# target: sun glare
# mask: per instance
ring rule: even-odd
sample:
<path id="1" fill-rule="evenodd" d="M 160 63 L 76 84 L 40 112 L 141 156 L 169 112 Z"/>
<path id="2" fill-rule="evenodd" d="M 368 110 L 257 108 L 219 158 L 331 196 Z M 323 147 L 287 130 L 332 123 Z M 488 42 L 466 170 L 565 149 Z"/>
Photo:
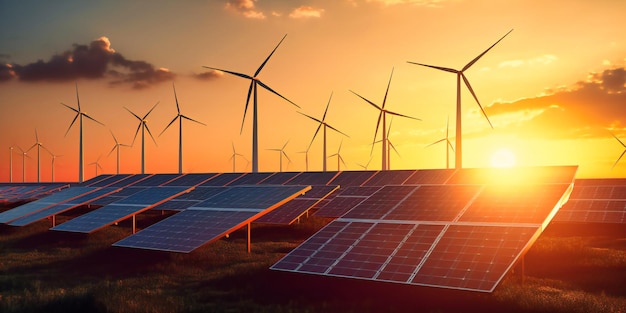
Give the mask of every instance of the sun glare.
<path id="1" fill-rule="evenodd" d="M 492 154 L 490 163 L 492 167 L 503 168 L 507 168 L 512 167 L 516 165 L 516 158 L 514 153 L 508 149 L 501 148 L 497 150 Z"/>

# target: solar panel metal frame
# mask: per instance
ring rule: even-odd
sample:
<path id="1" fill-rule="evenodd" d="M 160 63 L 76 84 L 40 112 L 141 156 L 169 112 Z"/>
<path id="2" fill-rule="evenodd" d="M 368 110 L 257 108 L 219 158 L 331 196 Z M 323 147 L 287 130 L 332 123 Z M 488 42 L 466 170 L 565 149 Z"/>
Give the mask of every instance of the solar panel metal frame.
<path id="1" fill-rule="evenodd" d="M 164 184 L 163 186 L 174 186 L 187 187 L 196 186 L 201 184 L 220 174 L 216 173 L 209 173 L 205 174 L 199 173 L 189 173 L 181 176 L 171 181 Z"/>
<path id="2" fill-rule="evenodd" d="M 244 175 L 246 173 L 221 173 L 218 175 L 216 175 L 212 177 L 208 180 L 197 186 L 226 186 L 226 185 Z"/>

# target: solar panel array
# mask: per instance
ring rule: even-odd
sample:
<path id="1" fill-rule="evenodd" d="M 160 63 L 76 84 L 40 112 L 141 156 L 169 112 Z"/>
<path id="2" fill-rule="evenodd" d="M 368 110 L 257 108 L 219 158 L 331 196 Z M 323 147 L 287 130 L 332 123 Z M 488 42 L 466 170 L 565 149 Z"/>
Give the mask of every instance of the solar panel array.
<path id="1" fill-rule="evenodd" d="M 274 270 L 343 277 L 486 292 L 492 292 L 505 274 L 531 245 L 567 198 L 577 167 L 541 167 L 498 171 L 464 170 L 442 173 L 430 172 L 421 176 L 422 185 L 407 185 L 407 181 L 420 171 L 411 173 L 401 172 L 394 182 L 402 181 L 406 185 L 387 185 L 362 200 L 339 218 L 332 222 L 272 266 Z M 451 184 L 428 184 L 426 177 L 446 182 Z M 343 192 L 327 204 L 342 198 Z M 394 176 L 385 172 L 386 177 Z"/>
<path id="2" fill-rule="evenodd" d="M 306 213 L 321 201 L 330 195 L 340 187 L 338 186 L 321 186 L 317 185 L 315 186 L 311 186 L 311 189 L 301 196 L 279 207 L 259 218 L 254 223 L 277 224 L 288 225 L 293 223 Z"/>
<path id="3" fill-rule="evenodd" d="M 39 211 L 60 203 L 65 202 L 89 192 L 96 190 L 96 188 L 88 187 L 74 187 L 70 188 L 67 188 L 52 194 L 39 200 L 33 201 L 0 213 L 0 223 L 8 223 L 14 220 Z"/>
<path id="4" fill-rule="evenodd" d="M 0 185 L 0 202 L 7 203 L 12 203 L 42 198 L 60 190 L 70 187 L 65 183 L 23 183 L 21 184 L 12 184 Z"/>
<path id="5" fill-rule="evenodd" d="M 215 196 L 210 198 L 142 230 L 131 236 L 116 242 L 113 246 L 187 253 L 205 244 L 218 239 L 251 222 L 261 216 L 296 197 L 310 189 L 310 186 L 233 186 Z"/>
<path id="6" fill-rule="evenodd" d="M 626 179 L 577 179 L 573 190 L 569 200 L 557 214 L 554 219 L 555 222 L 596 223 L 626 223 Z"/>

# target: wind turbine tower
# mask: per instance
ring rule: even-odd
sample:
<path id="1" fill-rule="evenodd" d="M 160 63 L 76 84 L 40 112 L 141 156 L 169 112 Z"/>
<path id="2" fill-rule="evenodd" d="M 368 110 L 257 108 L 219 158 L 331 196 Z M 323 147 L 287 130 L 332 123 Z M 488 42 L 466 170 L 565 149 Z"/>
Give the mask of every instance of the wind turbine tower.
<path id="1" fill-rule="evenodd" d="M 493 126 L 485 112 L 468 80 L 465 75 L 464 72 L 477 62 L 484 55 L 503 39 L 514 30 L 512 29 L 508 32 L 492 45 L 468 63 L 460 70 L 450 68 L 419 63 L 409 61 L 408 63 L 432 68 L 456 74 L 457 76 L 456 84 L 457 88 L 456 107 L 456 121 L 455 164 L 455 168 L 459 169 L 462 168 L 462 133 L 461 90 L 461 79 L 463 81 L 477 103 L 492 129 Z"/>
<path id="2" fill-rule="evenodd" d="M 156 141 L 153 136 L 147 124 L 147 118 L 151 112 L 155 109 L 159 102 L 157 102 L 143 117 L 143 118 L 132 112 L 132 111 L 125 107 L 125 109 L 133 115 L 139 122 L 136 132 L 134 136 L 132 146 L 140 130 L 141 130 L 141 174 L 145 174 L 145 131 L 147 131 L 150 136 L 156 145 L 157 145 Z"/>
<path id="3" fill-rule="evenodd" d="M 271 57 L 286 37 L 286 34 L 259 67 L 252 76 L 245 74 L 221 69 L 212 67 L 202 66 L 209 69 L 221 71 L 229 74 L 250 80 L 246 103 L 240 132 L 242 132 L 251 95 L 253 94 L 253 114 L 252 147 L 252 172 L 258 172 L 258 125 L 257 102 L 257 87 L 259 86 L 282 98 L 298 108 L 300 107 L 271 88 L 260 80 L 258 76 Z"/>
<path id="4" fill-rule="evenodd" d="M 117 150 L 116 153 L 117 158 L 116 167 L 116 174 L 120 175 L 120 147 L 131 147 L 130 145 L 119 143 L 112 131 L 110 131 L 111 134 L 115 142 L 114 146 L 113 147 L 109 153 L 109 156 L 113 151 Z"/>
<path id="5" fill-rule="evenodd" d="M 13 146 L 9 147 L 10 153 L 10 167 L 9 182 L 13 182 Z"/>
<path id="6" fill-rule="evenodd" d="M 41 180 L 40 163 L 41 153 L 40 155 L 41 148 L 44 148 L 48 153 L 52 154 L 39 140 L 37 131 L 35 128 L 36 141 L 34 145 L 29 148 L 26 152 L 27 152 L 34 148 L 35 147 L 37 147 L 37 180 L 38 184 Z"/>
<path id="7" fill-rule="evenodd" d="M 267 150 L 275 151 L 279 152 L 279 171 L 282 172 L 282 159 L 283 155 L 286 157 L 290 164 L 291 162 L 291 161 L 288 155 L 286 154 L 285 149 L 289 141 L 287 141 L 283 146 L 283 147 L 279 149 L 275 148 L 273 149 L 269 149 Z"/>

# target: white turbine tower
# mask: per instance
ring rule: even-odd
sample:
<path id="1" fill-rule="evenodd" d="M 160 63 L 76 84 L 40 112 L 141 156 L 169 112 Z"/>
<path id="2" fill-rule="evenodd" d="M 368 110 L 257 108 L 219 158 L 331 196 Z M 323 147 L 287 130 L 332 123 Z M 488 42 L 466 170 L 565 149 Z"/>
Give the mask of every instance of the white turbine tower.
<path id="1" fill-rule="evenodd" d="M 206 68 L 223 72 L 250 80 L 250 85 L 248 91 L 246 103 L 240 132 L 242 132 L 251 95 L 253 94 L 253 114 L 252 147 L 252 172 L 258 172 L 258 125 L 257 102 L 257 86 L 259 86 L 282 98 L 300 109 L 300 107 L 271 88 L 261 81 L 258 77 L 258 75 L 285 38 L 286 34 L 255 72 L 253 76 L 241 73 L 221 69 L 217 68 L 204 66 Z"/>
<path id="2" fill-rule="evenodd" d="M 287 159 L 290 164 L 292 162 L 287 154 L 286 155 L 285 148 L 289 141 L 287 141 L 283 146 L 282 148 L 267 149 L 267 150 L 280 152 L 279 153 L 279 171 L 282 172 L 282 164 L 283 164 L 282 160 L 283 154 Z"/>
<path id="3" fill-rule="evenodd" d="M 55 161 L 57 157 L 61 157 L 63 155 L 55 155 L 51 153 L 51 182 L 54 182 L 55 180 Z"/>
<path id="4" fill-rule="evenodd" d="M 307 153 L 311 146 L 321 127 L 323 126 L 323 172 L 327 171 L 327 139 L 326 141 L 327 127 L 349 138 L 349 136 L 328 124 L 325 119 L 327 114 L 331 99 L 332 99 L 332 91 L 325 110 L 321 120 L 300 112 L 297 112 L 318 123 L 319 124 L 309 145 L 307 149 Z"/>
<path id="5" fill-rule="evenodd" d="M 17 146 L 17 147 L 20 151 L 22 155 L 22 182 L 25 182 L 25 175 L 26 177 L 25 170 L 25 158 L 30 158 L 30 156 L 28 156 L 26 151 L 24 151 L 21 147 Z"/>
<path id="6" fill-rule="evenodd" d="M 393 68 L 392 70 L 389 81 L 381 107 L 371 101 L 351 90 L 350 91 L 374 107 L 380 111 L 376 128 L 373 144 L 376 142 L 377 133 L 380 126 L 382 119 L 382 170 L 387 170 L 388 163 L 387 162 L 387 151 L 388 147 L 387 140 L 387 129 L 386 118 L 387 114 L 408 118 L 421 121 L 421 119 L 405 115 L 391 111 L 385 109 L 386 102 L 391 81 L 393 74 Z"/>
<path id="7" fill-rule="evenodd" d="M 52 154 L 39 140 L 37 131 L 35 128 L 36 143 L 27 150 L 25 151 L 27 152 L 36 147 L 37 147 L 37 180 L 38 184 L 41 180 L 40 161 L 41 156 L 40 152 L 42 148 L 48 152 L 48 153 Z"/>
<path id="8" fill-rule="evenodd" d="M 229 160 L 233 159 L 232 160 L 233 164 L 233 172 L 236 172 L 236 157 L 239 156 L 241 157 L 248 162 L 250 161 L 245 157 L 245 156 L 241 154 L 236 152 L 234 145 L 235 144 L 231 142 L 233 154 L 232 153 L 231 157 Z"/>
<path id="9" fill-rule="evenodd" d="M 9 178 L 9 182 L 13 183 L 13 149 L 15 149 L 11 146 L 9 147 L 10 153 L 10 165 Z"/>
<path id="10" fill-rule="evenodd" d="M 343 141 L 343 139 L 340 143 L 337 153 L 328 156 L 328 158 L 333 158 L 331 157 L 337 156 L 337 171 L 340 171 L 340 164 L 343 163 L 345 167 L 346 166 L 347 166 L 340 153 Z"/>
<path id="11" fill-rule="evenodd" d="M 177 119 L 179 122 L 179 152 L 178 173 L 182 175 L 183 161 L 183 136 L 182 134 L 183 130 L 182 125 L 183 127 L 183 119 L 184 119 L 206 126 L 208 125 L 181 114 L 180 107 L 178 101 L 174 84 L 173 84 L 175 99 L 176 102 L 177 114 L 172 120 L 164 129 L 159 136 L 160 137 Z"/>
<path id="12" fill-rule="evenodd" d="M 412 62 L 408 62 L 408 63 L 432 68 L 456 74 L 457 78 L 456 118 L 455 166 L 457 169 L 462 167 L 462 133 L 461 90 L 461 79 L 463 81 L 477 103 L 492 129 L 493 126 L 485 112 L 468 80 L 465 75 L 464 72 L 477 62 L 484 55 L 503 39 L 514 30 L 512 29 L 508 32 L 492 45 L 468 63 L 460 70 L 444 67 Z"/>
<path id="13" fill-rule="evenodd" d="M 145 131 L 148 131 L 148 133 L 156 145 L 157 145 L 156 141 L 148 127 L 147 122 L 147 118 L 154 109 L 159 103 L 158 101 L 142 118 L 137 115 L 127 108 L 124 108 L 133 115 L 139 122 L 136 132 L 134 136 L 132 145 L 134 145 L 135 140 L 140 130 L 141 130 L 141 174 L 145 174 Z"/>
<path id="14" fill-rule="evenodd" d="M 427 147 L 443 142 L 445 143 L 446 153 L 446 167 L 448 170 L 449 166 L 449 152 L 450 148 L 454 153 L 454 147 L 453 147 L 449 138 L 449 120 L 446 125 L 446 133 L 445 138 L 440 139 L 426 146 Z"/>
<path id="15" fill-rule="evenodd" d="M 398 156 L 400 156 L 400 154 L 389 138 L 391 131 L 392 126 L 393 118 L 392 118 L 389 124 L 389 125 L 386 137 L 387 145 L 387 169 L 390 170 L 391 168 L 391 161 L 390 163 L 391 155 L 391 150 L 395 151 Z M 374 142 L 377 143 L 382 143 L 382 140 L 381 140 Z M 372 145 L 372 151 L 373 153 L 373 149 L 374 145 Z"/>
<path id="16" fill-rule="evenodd" d="M 80 184 L 84 181 L 84 164 L 83 141 L 83 116 L 95 122 L 104 126 L 102 123 L 94 119 L 88 115 L 81 109 L 79 97 L 78 92 L 77 83 L 76 88 L 77 108 L 73 108 L 63 103 L 60 103 L 77 114 L 74 118 L 66 131 L 65 136 L 67 136 L 67 134 L 78 118 L 79 122 L 79 161 L 78 178 Z"/>
<path id="17" fill-rule="evenodd" d="M 130 145 L 119 143 L 112 131 L 110 131 L 115 143 L 108 155 L 109 157 L 112 152 L 116 150 L 116 174 L 120 175 L 120 147 L 131 147 Z"/>
<path id="18" fill-rule="evenodd" d="M 309 153 L 310 145 L 309 146 L 306 150 L 297 152 L 297 153 L 301 153 L 305 154 L 305 171 L 308 172 L 309 170 L 308 153 Z"/>

